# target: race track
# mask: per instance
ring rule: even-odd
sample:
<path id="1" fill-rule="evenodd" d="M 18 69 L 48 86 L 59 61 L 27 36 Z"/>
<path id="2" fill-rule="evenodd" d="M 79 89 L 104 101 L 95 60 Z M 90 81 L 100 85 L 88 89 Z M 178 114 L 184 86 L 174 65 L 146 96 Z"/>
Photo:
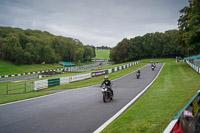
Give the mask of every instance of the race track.
<path id="1" fill-rule="evenodd" d="M 152 82 L 157 75 L 163 64 L 162 63 L 158 63 L 154 71 L 152 71 L 150 65 L 148 65 L 140 69 L 141 73 L 141 79 L 136 79 L 135 72 L 131 74 L 125 76 L 112 82 L 115 96 L 114 95 L 114 100 L 104 104 L 102 97 L 101 89 L 98 85 L 77 89 L 69 90 L 46 96 L 29 100 L 4 105 L 0 105 L 0 133 L 65 133 L 89 133 L 93 132 L 115 114 L 144 89 L 148 85 Z"/>

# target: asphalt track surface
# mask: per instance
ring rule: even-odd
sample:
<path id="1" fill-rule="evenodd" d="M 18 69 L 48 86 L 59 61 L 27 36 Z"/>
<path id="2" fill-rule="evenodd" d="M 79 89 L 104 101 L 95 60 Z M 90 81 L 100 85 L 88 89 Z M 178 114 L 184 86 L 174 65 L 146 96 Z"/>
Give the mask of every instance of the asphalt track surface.
<path id="1" fill-rule="evenodd" d="M 20 80 L 24 80 L 37 78 L 37 75 L 30 75 L 26 76 L 15 77 L 9 78 L 4 78 L 0 79 L 0 83 L 3 82 L 13 81 Z"/>
<path id="2" fill-rule="evenodd" d="M 114 95 L 114 100 L 104 104 L 102 97 L 101 89 L 98 85 L 76 89 L 69 90 L 50 95 L 32 99 L 14 103 L 2 105 L 0 105 L 0 133 L 65 133 L 89 133 L 93 132 L 114 115 L 130 101 L 140 93 L 147 86 L 152 82 L 157 75 L 163 64 L 158 63 L 154 71 L 152 71 L 150 65 L 148 65 L 140 69 L 141 71 L 141 78 L 136 80 L 136 71 L 130 74 L 116 80 L 112 81 L 113 85 Z"/>

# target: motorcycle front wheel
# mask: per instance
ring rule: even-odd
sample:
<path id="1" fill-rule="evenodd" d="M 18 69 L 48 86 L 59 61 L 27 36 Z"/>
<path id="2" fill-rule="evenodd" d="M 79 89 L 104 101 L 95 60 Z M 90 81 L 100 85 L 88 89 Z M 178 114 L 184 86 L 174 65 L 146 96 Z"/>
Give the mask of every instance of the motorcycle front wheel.
<path id="1" fill-rule="evenodd" d="M 113 100 L 114 94 L 114 92 L 112 92 L 112 96 L 111 96 L 110 100 Z"/>
<path id="2" fill-rule="evenodd" d="M 105 104 L 107 101 L 107 97 L 104 92 L 103 96 L 103 100 Z"/>

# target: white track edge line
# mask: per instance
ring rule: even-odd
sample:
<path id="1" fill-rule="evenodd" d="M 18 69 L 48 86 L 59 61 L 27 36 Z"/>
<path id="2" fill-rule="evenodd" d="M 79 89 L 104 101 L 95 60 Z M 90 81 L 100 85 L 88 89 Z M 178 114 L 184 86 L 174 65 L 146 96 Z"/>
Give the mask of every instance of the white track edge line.
<path id="1" fill-rule="evenodd" d="M 106 122 L 93 132 L 94 133 L 99 133 L 113 121 L 118 117 L 132 104 L 147 90 L 153 83 L 157 78 L 159 75 L 165 64 L 165 62 L 157 75 L 153 81 L 143 90 L 134 98 L 126 105 L 112 117 L 108 120 Z"/>
<path id="2" fill-rule="evenodd" d="M 52 94 L 48 94 L 41 96 L 31 98 L 17 101 L 13 102 L 6 103 L 4 104 L 0 104 L 0 107 L 3 106 L 11 104 L 19 103 L 22 102 L 36 99 L 50 96 L 62 93 L 65 93 L 67 91 L 74 91 L 85 88 L 95 86 L 99 84 L 97 84 L 95 85 L 88 86 L 86 87 L 78 88 L 70 89 L 59 92 L 54 93 Z M 137 68 L 137 70 L 134 71 L 123 76 L 113 80 L 114 81 L 122 78 L 128 75 L 133 73 L 138 70 Z M 140 68 L 139 69 L 142 69 L 144 67 L 148 65 L 148 64 Z"/>

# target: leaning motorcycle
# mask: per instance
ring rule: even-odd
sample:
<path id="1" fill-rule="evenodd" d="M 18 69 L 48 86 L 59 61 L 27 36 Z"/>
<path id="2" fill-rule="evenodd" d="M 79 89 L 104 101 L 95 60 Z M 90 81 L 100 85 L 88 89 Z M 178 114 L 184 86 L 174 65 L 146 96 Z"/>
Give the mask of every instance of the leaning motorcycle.
<path id="1" fill-rule="evenodd" d="M 113 98 L 114 94 L 112 93 L 108 87 L 109 86 L 102 86 L 103 102 L 104 100 L 105 104 L 109 99 L 112 100 L 113 100 Z"/>

